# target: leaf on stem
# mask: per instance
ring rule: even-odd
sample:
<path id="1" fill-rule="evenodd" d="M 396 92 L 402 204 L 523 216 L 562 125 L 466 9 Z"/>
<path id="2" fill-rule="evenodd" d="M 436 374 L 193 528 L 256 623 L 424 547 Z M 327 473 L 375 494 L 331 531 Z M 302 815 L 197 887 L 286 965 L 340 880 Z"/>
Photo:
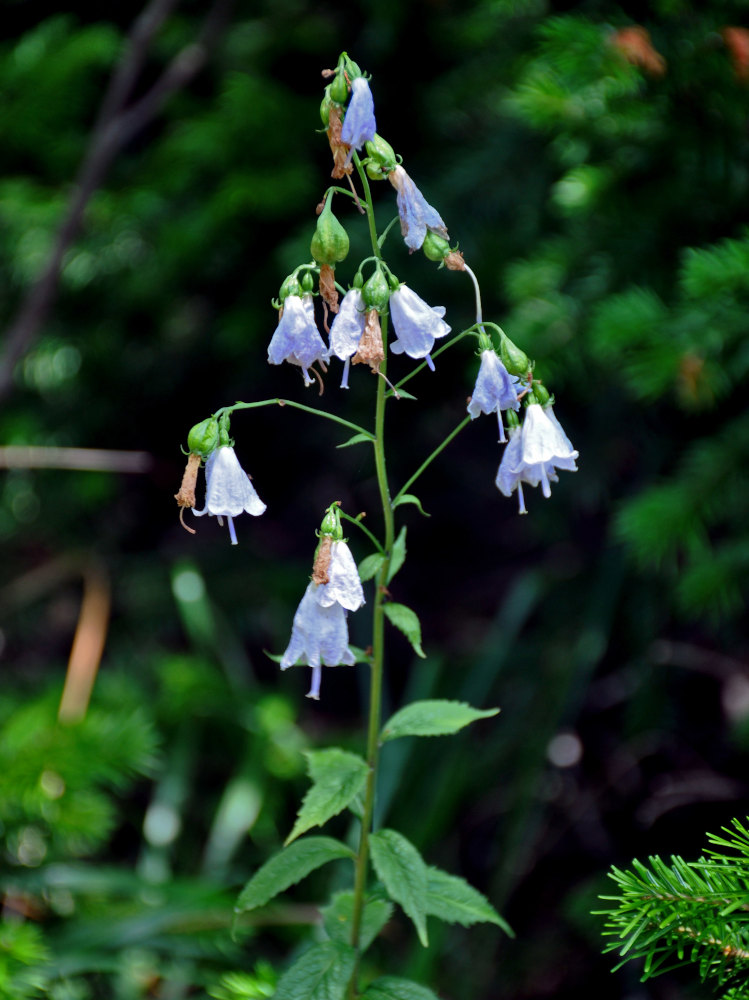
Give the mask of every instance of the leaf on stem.
<path id="1" fill-rule="evenodd" d="M 351 938 L 351 930 L 354 907 L 354 892 L 346 891 L 335 894 L 329 905 L 321 909 L 324 929 L 332 940 L 348 944 Z M 373 897 L 365 901 L 360 930 L 360 949 L 365 951 L 391 917 L 393 908 L 392 903 L 385 899 Z"/>
<path id="2" fill-rule="evenodd" d="M 384 605 L 384 613 L 393 625 L 403 633 L 411 644 L 416 654 L 422 658 L 427 657 L 421 646 L 421 628 L 419 620 L 414 611 L 402 604 L 390 602 Z"/>
<path id="3" fill-rule="evenodd" d="M 413 494 L 406 493 L 398 497 L 394 500 L 392 505 L 393 509 L 402 504 L 412 504 L 416 506 L 421 514 L 426 517 L 430 517 L 431 515 L 424 511 L 420 499 Z"/>
<path id="4" fill-rule="evenodd" d="M 295 825 L 286 840 L 287 845 L 313 826 L 321 826 L 348 806 L 357 796 L 364 785 L 369 769 L 365 760 L 358 755 L 336 748 L 305 752 L 308 764 L 308 772 L 313 784 L 304 796 Z"/>
<path id="5" fill-rule="evenodd" d="M 386 582 L 388 585 L 402 566 L 406 557 L 406 526 L 403 526 L 394 543 Z"/>
<path id="6" fill-rule="evenodd" d="M 286 971 L 279 981 L 274 995 L 274 1000 L 344 1000 L 356 961 L 356 951 L 345 943 L 334 941 L 325 941 L 310 948 Z"/>
<path id="7" fill-rule="evenodd" d="M 364 433 L 357 433 L 344 442 L 335 446 L 339 449 L 345 448 L 359 443 L 368 442 L 370 443 L 374 440 L 372 436 Z"/>
<path id="8" fill-rule="evenodd" d="M 427 870 L 427 880 L 426 913 L 446 922 L 460 924 L 467 927 L 475 923 L 486 922 L 495 924 L 503 929 L 510 937 L 514 937 L 514 932 L 484 896 L 463 879 L 445 872 L 438 868 L 431 866 Z"/>
<path id="9" fill-rule="evenodd" d="M 399 904 L 415 925 L 419 939 L 424 947 L 428 946 L 425 903 L 427 891 L 427 868 L 419 852 L 406 838 L 396 831 L 388 829 L 381 829 L 370 836 L 370 846 L 373 865 L 390 898 Z"/>
<path id="10" fill-rule="evenodd" d="M 401 709 L 392 716 L 382 729 L 381 738 L 382 742 L 405 736 L 434 736 L 454 734 L 467 725 L 479 719 L 495 716 L 500 712 L 499 708 L 479 710 L 463 702 L 435 699 L 414 702 Z"/>
<path id="11" fill-rule="evenodd" d="M 439 1000 L 436 994 L 429 989 L 410 980 L 389 976 L 380 978 L 369 985 L 362 996 L 361 1000 Z"/>
<path id="12" fill-rule="evenodd" d="M 297 883 L 314 870 L 331 861 L 345 858 L 354 859 L 355 855 L 345 844 L 331 837 L 308 837 L 284 848 L 265 863 L 246 884 L 239 897 L 235 906 L 235 913 L 241 913 L 261 906 L 290 886 Z"/>
<path id="13" fill-rule="evenodd" d="M 365 582 L 373 578 L 379 571 L 385 559 L 384 555 L 378 553 L 374 553 L 364 558 L 359 564 L 358 569 L 360 579 Z"/>

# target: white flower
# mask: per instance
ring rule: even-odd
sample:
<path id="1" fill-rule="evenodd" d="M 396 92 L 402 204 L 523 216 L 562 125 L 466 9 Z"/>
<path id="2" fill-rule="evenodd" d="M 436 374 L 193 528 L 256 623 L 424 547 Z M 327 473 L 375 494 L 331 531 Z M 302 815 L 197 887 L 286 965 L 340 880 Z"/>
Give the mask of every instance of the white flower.
<path id="1" fill-rule="evenodd" d="M 205 505 L 202 511 L 193 510 L 195 516 L 211 515 L 219 517 L 219 523 L 223 523 L 221 518 L 226 515 L 232 544 L 238 544 L 232 518 L 244 512 L 259 517 L 266 509 L 266 505 L 260 500 L 248 476 L 241 467 L 233 448 L 229 446 L 221 446 L 212 452 L 206 463 L 206 478 Z"/>
<path id="2" fill-rule="evenodd" d="M 345 362 L 341 388 L 348 388 L 348 375 L 351 356 L 357 351 L 366 322 L 366 312 L 361 292 L 358 288 L 352 288 L 345 295 L 341 302 L 339 311 L 334 318 L 330 331 L 330 352 Z"/>
<path id="3" fill-rule="evenodd" d="M 473 420 L 482 412 L 487 415 L 493 412 L 497 413 L 501 443 L 506 441 L 501 414 L 502 409 L 518 409 L 520 404 L 518 399 L 516 386 L 519 380 L 516 376 L 511 376 L 493 349 L 486 349 L 481 352 L 481 363 L 474 390 L 466 410 Z"/>
<path id="4" fill-rule="evenodd" d="M 308 368 L 317 360 L 324 362 L 328 360 L 330 352 L 324 343 L 315 323 L 313 298 L 310 293 L 303 296 L 289 295 L 283 300 L 283 312 L 268 348 L 268 361 L 272 364 L 280 364 L 285 360 L 302 368 L 305 385 L 311 385 L 313 380 L 309 375 Z"/>
<path id="5" fill-rule="evenodd" d="M 445 336 L 452 329 L 443 319 L 445 312 L 444 307 L 431 307 L 406 285 L 402 284 L 390 297 L 390 310 L 394 328 L 398 338 L 390 344 L 392 352 L 397 354 L 405 352 L 413 359 L 425 358 L 430 368 L 435 369 L 429 352 L 433 349 L 435 339 Z"/>
<path id="6" fill-rule="evenodd" d="M 293 665 L 301 658 L 313 670 L 311 687 L 307 697 L 319 699 L 321 675 L 321 666 L 352 665 L 357 661 L 348 646 L 348 628 L 345 608 L 335 599 L 328 605 L 322 605 L 320 592 L 328 585 L 318 585 L 311 581 L 308 586 L 295 614 L 290 642 L 281 660 L 280 667 L 284 670 Z"/>
<path id="7" fill-rule="evenodd" d="M 550 483 L 559 481 L 555 469 L 575 471 L 578 454 L 567 437 L 549 405 L 545 407 L 535 403 L 527 407 L 522 428 L 510 428 L 510 441 L 506 447 L 496 478 L 496 485 L 505 496 L 509 496 L 517 487 L 520 513 L 526 513 L 521 483 L 525 482 L 534 487 L 541 483 L 544 496 L 548 498 L 551 493 Z"/>
<path id="8" fill-rule="evenodd" d="M 374 139 L 376 130 L 373 99 L 369 85 L 366 79 L 358 76 L 351 84 L 351 96 L 346 111 L 341 133 L 341 141 L 357 150 L 361 149 L 365 142 Z M 352 155 L 350 151 L 348 158 L 349 161 Z"/>
<path id="9" fill-rule="evenodd" d="M 426 200 L 418 188 L 402 166 L 398 165 L 387 176 L 397 193 L 396 199 L 400 219 L 401 231 L 405 242 L 411 251 L 421 248 L 428 229 L 447 240 L 448 233 L 444 222 L 439 214 Z"/>
<path id="10" fill-rule="evenodd" d="M 322 607 L 329 607 L 336 602 L 346 609 L 354 612 L 365 603 L 361 581 L 355 561 L 346 542 L 339 540 L 332 542 L 330 552 L 330 560 L 327 570 L 328 582 L 319 586 L 318 593 L 318 600 Z"/>

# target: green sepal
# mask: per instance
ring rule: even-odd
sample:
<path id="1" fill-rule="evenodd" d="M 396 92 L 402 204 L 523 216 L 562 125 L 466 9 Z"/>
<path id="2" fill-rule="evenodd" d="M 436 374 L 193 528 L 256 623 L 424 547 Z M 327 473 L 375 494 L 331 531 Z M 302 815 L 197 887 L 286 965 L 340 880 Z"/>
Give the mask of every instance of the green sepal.
<path id="1" fill-rule="evenodd" d="M 356 962 L 356 951 L 350 945 L 336 941 L 326 941 L 319 944 L 314 945 L 302 954 L 284 974 L 279 981 L 273 996 L 274 1000 L 345 1000 L 349 984 Z"/>
<path id="2" fill-rule="evenodd" d="M 419 498 L 412 494 L 403 494 L 392 503 L 393 509 L 402 504 L 411 504 L 415 505 L 421 514 L 426 517 L 432 516 L 426 512 L 423 508 Z"/>
<path id="3" fill-rule="evenodd" d="M 505 335 L 500 338 L 500 357 L 505 367 L 510 374 L 521 376 L 525 374 L 532 365 L 527 355 L 519 348 Z"/>
<path id="4" fill-rule="evenodd" d="M 348 447 L 360 443 L 366 442 L 371 443 L 374 439 L 372 436 L 364 433 L 356 433 L 346 441 L 336 446 L 339 449 Z"/>
<path id="5" fill-rule="evenodd" d="M 210 417 L 193 426 L 188 434 L 187 441 L 189 452 L 199 455 L 204 461 L 219 445 L 219 423 L 214 417 Z"/>
<path id="6" fill-rule="evenodd" d="M 319 536 L 329 536 L 335 541 L 339 541 L 343 539 L 343 532 L 341 524 L 340 506 L 340 502 L 335 502 L 327 508 L 318 533 Z"/>
<path id="7" fill-rule="evenodd" d="M 367 762 L 358 755 L 336 748 L 306 751 L 308 773 L 313 783 L 302 801 L 295 824 L 284 845 L 289 844 L 313 826 L 322 826 L 331 818 L 344 810 L 359 793 L 365 783 L 369 770 Z"/>
<path id="8" fill-rule="evenodd" d="M 515 936 L 511 928 L 483 895 L 462 878 L 450 874 L 430 865 L 427 869 L 427 891 L 425 907 L 426 913 L 448 923 L 456 923 L 467 927 L 476 923 L 485 922 L 497 925 L 511 937 Z"/>
<path id="9" fill-rule="evenodd" d="M 335 894 L 329 905 L 320 909 L 323 920 L 324 929 L 332 940 L 348 944 L 350 940 L 354 906 L 354 892 L 346 891 Z M 361 921 L 359 942 L 361 950 L 365 951 L 390 919 L 393 911 L 392 903 L 385 898 L 371 897 L 365 900 Z"/>
<path id="10" fill-rule="evenodd" d="M 353 860 L 356 854 L 342 842 L 329 837 L 319 836 L 302 839 L 284 848 L 262 865 L 247 883 L 240 894 L 234 909 L 237 915 L 263 905 L 290 886 L 299 882 L 314 870 L 331 861 L 345 858 Z"/>
<path id="11" fill-rule="evenodd" d="M 400 569 L 405 561 L 406 555 L 406 526 L 403 526 L 396 539 L 393 546 L 386 582 L 388 585 Z"/>
<path id="12" fill-rule="evenodd" d="M 442 262 L 445 256 L 450 253 L 450 244 L 447 240 L 428 229 L 422 245 L 422 249 L 426 257 L 433 262 Z"/>
<path id="13" fill-rule="evenodd" d="M 361 1000 L 440 1000 L 435 993 L 422 985 L 406 979 L 388 976 L 379 978 L 369 985 L 361 996 Z"/>
<path id="14" fill-rule="evenodd" d="M 397 711 L 382 728 L 380 739 L 384 742 L 394 739 L 409 736 L 427 737 L 454 734 L 467 725 L 479 719 L 493 717 L 499 713 L 499 708 L 479 710 L 463 702 L 437 699 L 429 699 L 414 702 Z"/>
<path id="15" fill-rule="evenodd" d="M 545 406 L 550 403 L 551 397 L 545 386 L 539 382 L 534 382 L 532 391 L 536 400 L 540 405 Z"/>
<path id="16" fill-rule="evenodd" d="M 380 829 L 370 836 L 370 846 L 372 862 L 377 875 L 384 885 L 389 897 L 398 903 L 414 924 L 420 941 L 424 948 L 428 946 L 426 920 L 427 868 L 419 852 L 402 834 L 390 829 Z"/>
<path id="17" fill-rule="evenodd" d="M 361 581 L 365 582 L 375 577 L 379 571 L 385 559 L 381 553 L 373 553 L 362 560 L 358 566 L 358 570 Z"/>
<path id="18" fill-rule="evenodd" d="M 421 627 L 417 615 L 408 607 L 400 603 L 389 602 L 384 605 L 384 612 L 390 622 L 404 634 L 419 657 L 424 658 L 427 657 L 421 646 Z"/>
<path id="19" fill-rule="evenodd" d="M 289 295 L 301 296 L 302 289 L 296 273 L 292 273 L 285 278 L 279 290 L 279 300 L 282 305 L 284 301 Z"/>
<path id="20" fill-rule="evenodd" d="M 390 294 L 390 288 L 387 280 L 381 268 L 378 266 L 372 275 L 364 284 L 362 288 L 362 300 L 367 310 L 375 309 L 379 313 L 384 312 L 388 305 Z"/>
<path id="21" fill-rule="evenodd" d="M 348 99 L 348 86 L 344 75 L 342 71 L 336 74 L 334 79 L 326 90 L 329 92 L 330 100 L 340 105 L 344 105 Z"/>

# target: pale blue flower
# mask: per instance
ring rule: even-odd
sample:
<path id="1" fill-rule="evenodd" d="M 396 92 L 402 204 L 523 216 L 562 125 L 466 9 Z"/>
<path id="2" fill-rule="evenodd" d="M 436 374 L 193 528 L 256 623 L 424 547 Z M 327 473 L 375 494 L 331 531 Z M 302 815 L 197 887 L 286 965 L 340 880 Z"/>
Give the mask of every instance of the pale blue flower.
<path id="1" fill-rule="evenodd" d="M 401 231 L 405 242 L 411 251 L 420 249 L 424 241 L 428 229 L 445 239 L 449 238 L 446 226 L 438 212 L 430 205 L 402 166 L 398 165 L 388 176 L 397 193 L 397 205 L 400 218 Z"/>
<path id="2" fill-rule="evenodd" d="M 313 297 L 310 293 L 303 296 L 289 294 L 283 301 L 283 312 L 268 348 L 268 362 L 277 366 L 285 360 L 302 368 L 305 385 L 310 385 L 313 381 L 307 369 L 316 361 L 327 362 L 330 353 L 320 335 L 315 322 Z"/>
<path id="3" fill-rule="evenodd" d="M 510 375 L 505 366 L 492 348 L 481 351 L 481 362 L 473 393 L 466 410 L 473 420 L 482 412 L 487 415 L 496 411 L 499 424 L 500 442 L 506 441 L 501 413 L 503 409 L 518 410 L 520 403 L 517 396 L 518 377 Z"/>
<path id="4" fill-rule="evenodd" d="M 361 292 L 358 288 L 352 288 L 345 295 L 341 302 L 339 311 L 334 318 L 330 332 L 330 352 L 344 362 L 344 372 L 340 388 L 348 388 L 348 376 L 351 356 L 357 351 L 362 334 L 366 324 L 366 312 Z"/>
<path id="5" fill-rule="evenodd" d="M 266 506 L 259 498 L 248 476 L 241 467 L 233 448 L 229 446 L 221 446 L 212 452 L 206 463 L 206 480 L 205 505 L 202 511 L 192 510 L 195 516 L 211 515 L 219 517 L 219 523 L 223 523 L 221 518 L 227 516 L 231 543 L 236 546 L 237 539 L 232 518 L 244 512 L 258 517 L 266 510 Z"/>
<path id="6" fill-rule="evenodd" d="M 415 359 L 425 358 L 429 367 L 434 371 L 434 366 L 430 355 L 435 339 L 445 336 L 452 329 L 443 319 L 445 312 L 444 307 L 431 307 L 406 285 L 402 284 L 390 297 L 390 311 L 397 338 L 390 346 L 394 354 L 404 353 Z"/>
<path id="7" fill-rule="evenodd" d="M 331 542 L 330 560 L 327 570 L 328 582 L 320 585 L 317 592 L 318 600 L 322 607 L 329 607 L 336 602 L 348 611 L 357 611 L 365 602 L 362 585 L 356 564 L 346 542 L 341 539 Z"/>
<path id="8" fill-rule="evenodd" d="M 280 663 L 282 671 L 294 665 L 300 660 L 312 668 L 312 682 L 307 697 L 319 699 L 322 666 L 352 665 L 357 661 L 349 646 L 347 611 L 337 600 L 326 606 L 322 605 L 320 592 L 326 585 L 320 585 L 310 582 L 294 616 L 291 639 Z"/>
<path id="9" fill-rule="evenodd" d="M 345 116 L 341 132 L 341 141 L 352 148 L 358 150 L 362 148 L 365 142 L 373 140 L 376 132 L 376 126 L 373 100 L 369 85 L 366 79 L 358 76 L 351 84 L 351 96 L 345 112 Z"/>
<path id="10" fill-rule="evenodd" d="M 544 496 L 548 498 L 551 493 L 550 483 L 558 481 L 557 469 L 575 471 L 578 454 L 567 437 L 549 405 L 545 407 L 535 403 L 527 406 L 522 428 L 510 428 L 510 439 L 507 445 L 497 474 L 496 485 L 504 495 L 509 497 L 514 490 L 518 490 L 520 513 L 526 513 L 521 484 L 525 482 L 534 487 L 541 484 Z"/>

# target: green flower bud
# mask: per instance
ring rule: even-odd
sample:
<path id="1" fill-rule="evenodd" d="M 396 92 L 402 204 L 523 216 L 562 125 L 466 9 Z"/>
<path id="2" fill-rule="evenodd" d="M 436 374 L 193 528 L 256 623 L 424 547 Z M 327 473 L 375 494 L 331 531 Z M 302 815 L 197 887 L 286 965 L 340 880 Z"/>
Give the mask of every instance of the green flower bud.
<path id="1" fill-rule="evenodd" d="M 531 366 L 527 355 L 520 349 L 507 337 L 502 336 L 500 346 L 500 357 L 508 372 L 513 375 L 522 375 L 526 373 Z"/>
<path id="2" fill-rule="evenodd" d="M 392 146 L 377 133 L 373 139 L 366 142 L 365 147 L 371 162 L 367 165 L 367 173 L 374 179 L 381 179 L 394 170 L 397 165 L 397 160 Z"/>
<path id="3" fill-rule="evenodd" d="M 329 124 L 329 117 L 331 102 L 332 104 L 330 93 L 330 85 L 325 88 L 323 99 L 320 106 L 320 114 L 323 125 L 327 128 Z"/>
<path id="4" fill-rule="evenodd" d="M 343 72 L 338 72 L 328 89 L 331 100 L 340 105 L 345 104 L 348 98 L 348 86 Z"/>
<path id="5" fill-rule="evenodd" d="M 544 406 L 550 401 L 550 395 L 547 389 L 540 383 L 536 381 L 533 385 L 532 393 L 538 403 Z"/>
<path id="6" fill-rule="evenodd" d="M 312 274 L 308 270 L 304 275 L 301 282 L 301 289 L 302 293 L 307 294 L 313 292 L 315 286 L 315 282 Z"/>
<path id="7" fill-rule="evenodd" d="M 199 455 L 202 459 L 206 459 L 219 446 L 219 425 L 217 420 L 212 417 L 206 419 L 192 427 L 187 437 L 188 448 L 191 453 Z"/>
<path id="8" fill-rule="evenodd" d="M 514 410 L 510 409 L 504 412 L 504 417 L 508 428 L 516 428 L 520 426 L 520 420 L 517 414 Z"/>
<path id="9" fill-rule="evenodd" d="M 478 340 L 479 342 L 479 350 L 482 352 L 486 350 L 493 350 L 493 345 L 492 341 L 490 337 L 486 332 L 482 330 L 479 334 Z"/>
<path id="10" fill-rule="evenodd" d="M 343 537 L 343 532 L 341 526 L 339 504 L 333 504 L 327 510 L 321 524 L 319 534 L 331 536 L 336 541 L 340 541 Z"/>
<path id="11" fill-rule="evenodd" d="M 357 271 L 354 277 L 353 282 L 353 287 L 356 288 L 361 289 L 363 284 L 363 276 L 361 271 Z"/>
<path id="12" fill-rule="evenodd" d="M 280 288 L 279 293 L 279 299 L 282 303 L 288 295 L 301 295 L 301 288 L 298 280 L 295 274 L 291 274 L 285 279 Z"/>
<path id="13" fill-rule="evenodd" d="M 374 309 L 380 314 L 385 310 L 388 304 L 390 295 L 390 288 L 382 270 L 378 267 L 373 274 L 364 284 L 362 288 L 362 299 L 367 310 Z"/>
<path id="14" fill-rule="evenodd" d="M 430 260 L 436 262 L 442 262 L 445 257 L 450 251 L 450 246 L 448 241 L 442 237 L 428 230 L 424 239 L 422 247 L 425 256 Z"/>
<path id="15" fill-rule="evenodd" d="M 401 284 L 401 283 L 397 277 L 390 272 L 388 275 L 388 281 L 391 291 L 397 291 Z"/>
<path id="16" fill-rule="evenodd" d="M 319 264 L 326 264 L 332 266 L 337 262 L 344 260 L 349 251 L 349 238 L 344 228 L 332 212 L 332 196 L 328 195 L 324 207 L 318 218 L 315 232 L 312 238 L 310 248 L 313 259 Z"/>

